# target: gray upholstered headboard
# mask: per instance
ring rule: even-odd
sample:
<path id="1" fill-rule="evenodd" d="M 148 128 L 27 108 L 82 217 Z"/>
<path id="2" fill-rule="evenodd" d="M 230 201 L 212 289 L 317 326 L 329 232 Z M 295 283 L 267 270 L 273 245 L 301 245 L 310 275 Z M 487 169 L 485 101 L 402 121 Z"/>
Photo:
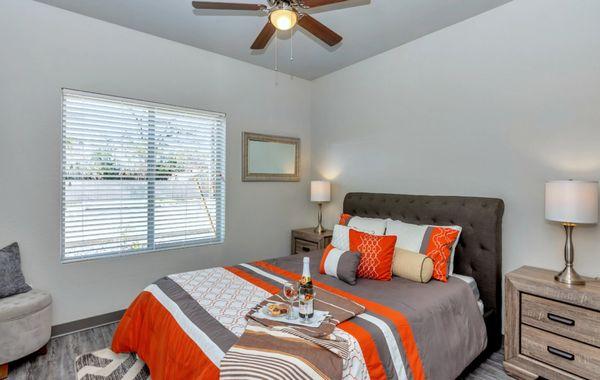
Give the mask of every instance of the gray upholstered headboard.
<path id="1" fill-rule="evenodd" d="M 502 220 L 504 209 L 504 203 L 501 199 L 473 197 L 407 195 L 400 194 L 348 193 L 345 198 L 343 207 L 344 213 L 358 216 L 395 219 L 417 224 L 448 225 L 459 225 L 463 228 L 455 256 L 455 272 L 475 278 L 484 304 L 486 324 L 488 328 L 489 348 L 494 347 L 500 344 L 502 305 L 501 290 L 502 244 Z"/>

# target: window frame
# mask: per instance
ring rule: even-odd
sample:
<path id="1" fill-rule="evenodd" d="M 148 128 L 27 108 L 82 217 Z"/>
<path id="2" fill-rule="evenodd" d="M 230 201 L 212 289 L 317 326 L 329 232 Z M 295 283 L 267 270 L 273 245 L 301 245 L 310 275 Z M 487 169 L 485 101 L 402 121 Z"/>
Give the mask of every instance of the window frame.
<path id="1" fill-rule="evenodd" d="M 61 121 L 60 126 L 60 178 L 59 182 L 60 190 L 60 262 L 64 264 L 111 258 L 132 256 L 157 252 L 171 251 L 203 246 L 219 245 L 224 244 L 226 235 L 226 191 L 226 182 L 227 144 L 226 140 L 227 132 L 227 114 L 219 111 L 210 111 L 192 107 L 175 105 L 127 97 L 74 89 L 63 87 L 60 91 Z M 162 243 L 146 249 L 131 249 L 102 254 L 94 254 L 77 257 L 67 257 L 65 250 L 65 204 L 64 171 L 65 155 L 64 142 L 66 123 L 64 110 L 65 104 L 65 98 L 66 94 L 78 94 L 115 101 L 133 102 L 140 106 L 170 108 L 211 114 L 222 117 L 222 134 L 223 140 L 222 151 L 217 151 L 217 155 L 221 156 L 220 163 L 222 167 L 220 174 L 221 180 L 218 185 L 221 196 L 221 202 L 216 202 L 215 225 L 215 238 L 191 240 L 184 243 L 179 242 L 171 243 Z M 155 229 L 152 221 L 153 228 L 147 230 L 147 239 L 152 235 L 154 241 Z M 147 207 L 147 215 L 149 219 L 151 213 L 154 217 L 156 208 Z M 156 200 L 154 195 L 152 201 L 153 206 Z M 145 199 L 150 203 L 150 195 Z M 150 192 L 150 186 L 147 187 L 148 195 Z M 149 159 L 147 156 L 147 164 Z"/>

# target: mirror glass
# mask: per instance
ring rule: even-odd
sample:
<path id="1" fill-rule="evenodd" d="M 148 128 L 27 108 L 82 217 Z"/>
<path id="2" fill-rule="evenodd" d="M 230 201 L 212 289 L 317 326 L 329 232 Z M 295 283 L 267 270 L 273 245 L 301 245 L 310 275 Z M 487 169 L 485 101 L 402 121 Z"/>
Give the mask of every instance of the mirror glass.
<path id="1" fill-rule="evenodd" d="M 295 169 L 296 147 L 294 144 L 249 140 L 248 143 L 248 171 L 251 175 L 253 173 L 262 174 L 295 174 Z"/>
<path id="2" fill-rule="evenodd" d="M 296 182 L 300 180 L 299 170 L 300 152 L 300 139 L 292 137 L 268 135 L 247 132 L 243 132 L 242 155 L 243 162 L 242 177 L 242 181 L 294 181 Z"/>

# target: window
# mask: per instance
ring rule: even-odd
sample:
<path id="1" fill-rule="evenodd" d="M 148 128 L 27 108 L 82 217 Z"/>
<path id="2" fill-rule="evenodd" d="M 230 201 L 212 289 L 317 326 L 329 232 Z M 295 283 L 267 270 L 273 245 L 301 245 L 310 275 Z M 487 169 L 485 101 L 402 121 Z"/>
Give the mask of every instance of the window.
<path id="1" fill-rule="evenodd" d="M 61 248 L 63 261 L 69 261 L 223 242 L 225 220 L 225 114 L 216 113 L 82 92 L 64 89 L 63 93 L 62 158 L 62 189 Z"/>

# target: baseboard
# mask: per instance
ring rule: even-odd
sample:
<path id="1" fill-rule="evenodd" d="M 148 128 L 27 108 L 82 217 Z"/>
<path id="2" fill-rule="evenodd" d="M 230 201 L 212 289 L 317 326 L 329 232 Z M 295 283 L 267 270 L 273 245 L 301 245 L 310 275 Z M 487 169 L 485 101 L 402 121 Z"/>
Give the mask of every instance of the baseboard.
<path id="1" fill-rule="evenodd" d="M 113 312 L 96 316 L 52 326 L 51 332 L 51 336 L 54 337 L 60 336 L 108 324 L 118 322 L 122 317 L 126 310 L 120 310 Z"/>

